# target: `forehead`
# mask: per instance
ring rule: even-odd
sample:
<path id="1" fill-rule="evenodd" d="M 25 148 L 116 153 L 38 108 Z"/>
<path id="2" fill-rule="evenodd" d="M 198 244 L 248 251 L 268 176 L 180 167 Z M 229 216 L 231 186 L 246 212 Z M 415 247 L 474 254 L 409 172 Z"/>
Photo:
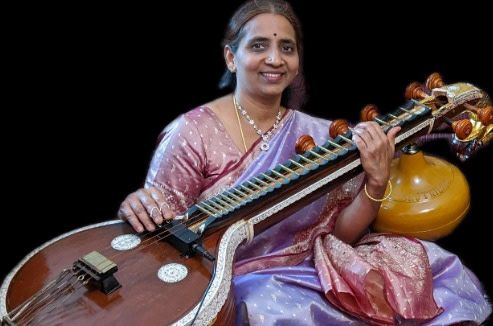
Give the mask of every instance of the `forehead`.
<path id="1" fill-rule="evenodd" d="M 282 15 L 268 13 L 264 13 L 256 16 L 249 21 L 245 26 L 245 38 L 248 39 L 252 37 L 265 37 L 270 38 L 275 34 L 281 39 L 289 39 L 296 40 L 296 34 L 294 29 L 290 22 Z"/>

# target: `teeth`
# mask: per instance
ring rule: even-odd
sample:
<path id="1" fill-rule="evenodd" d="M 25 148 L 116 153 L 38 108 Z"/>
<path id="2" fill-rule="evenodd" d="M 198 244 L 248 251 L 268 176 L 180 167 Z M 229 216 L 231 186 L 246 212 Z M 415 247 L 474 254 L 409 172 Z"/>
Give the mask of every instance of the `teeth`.
<path id="1" fill-rule="evenodd" d="M 282 75 L 279 73 L 264 73 L 265 76 L 271 78 L 278 78 Z"/>

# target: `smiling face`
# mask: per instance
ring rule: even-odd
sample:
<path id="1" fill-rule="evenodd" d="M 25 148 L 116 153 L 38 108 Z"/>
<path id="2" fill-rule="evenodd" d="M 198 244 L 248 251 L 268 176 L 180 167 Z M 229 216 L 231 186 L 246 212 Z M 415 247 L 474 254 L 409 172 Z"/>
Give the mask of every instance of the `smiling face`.
<path id="1" fill-rule="evenodd" d="M 237 91 L 252 97 L 263 97 L 280 96 L 297 75 L 299 67 L 299 58 L 296 41 L 296 34 L 294 28 L 284 16 L 275 14 L 266 13 L 255 16 L 244 26 L 243 35 L 235 54 L 229 47 L 225 47 L 225 56 L 228 67 L 236 72 Z"/>

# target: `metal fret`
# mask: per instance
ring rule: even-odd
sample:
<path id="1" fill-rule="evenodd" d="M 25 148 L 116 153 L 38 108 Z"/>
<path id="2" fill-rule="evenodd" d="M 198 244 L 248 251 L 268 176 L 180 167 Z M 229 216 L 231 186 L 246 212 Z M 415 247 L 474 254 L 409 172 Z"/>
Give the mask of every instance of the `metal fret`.
<path id="1" fill-rule="evenodd" d="M 231 205 L 227 202 L 217 197 L 215 199 L 223 203 L 228 206 L 233 210 L 235 209 L 235 207 Z"/>
<path id="2" fill-rule="evenodd" d="M 306 167 L 292 159 L 289 159 L 290 162 L 299 167 L 305 170 L 306 170 Z"/>
<path id="3" fill-rule="evenodd" d="M 280 173 L 274 170 L 272 170 L 270 171 L 280 177 L 285 178 L 283 179 L 289 180 L 287 177 Z"/>
<path id="4" fill-rule="evenodd" d="M 287 167 L 282 164 L 279 164 L 279 166 L 289 172 L 298 176 L 301 175 L 299 174 L 295 171 Z"/>
<path id="5" fill-rule="evenodd" d="M 335 147 L 337 147 L 341 149 L 347 150 L 346 148 L 330 140 L 328 140 L 329 143 Z"/>
<path id="6" fill-rule="evenodd" d="M 261 173 L 263 177 L 264 176 L 267 179 L 272 182 L 277 183 L 280 185 L 282 185 L 282 183 L 275 179 L 264 173 Z"/>
<path id="7" fill-rule="evenodd" d="M 254 194 L 256 193 L 252 190 L 246 187 L 242 184 L 238 185 L 243 189 L 249 192 L 249 195 Z"/>
<path id="8" fill-rule="evenodd" d="M 304 155 L 299 155 L 300 158 L 314 165 L 318 165 L 318 163 L 305 157 Z"/>
<path id="9" fill-rule="evenodd" d="M 205 206 L 212 211 L 216 213 L 214 215 L 218 214 L 221 215 L 222 215 L 222 212 L 217 210 L 213 207 L 209 205 L 204 201 L 202 201 L 201 204 Z"/>
<path id="10" fill-rule="evenodd" d="M 382 124 L 389 126 L 391 126 L 391 124 L 387 123 L 387 122 L 380 119 L 376 117 L 375 116 L 374 120 Z"/>
<path id="11" fill-rule="evenodd" d="M 309 150 L 307 151 L 318 158 L 325 160 L 326 160 L 328 159 L 323 156 L 311 150 Z"/>
<path id="12" fill-rule="evenodd" d="M 227 200 L 235 205 L 238 205 L 241 204 L 236 201 L 227 196 L 223 195 L 225 194 L 220 194 L 221 197 L 227 199 Z"/>
<path id="13" fill-rule="evenodd" d="M 237 192 L 244 196 L 245 197 L 250 197 L 250 194 L 247 194 L 240 190 L 236 188 L 231 188 L 233 189 Z"/>
<path id="14" fill-rule="evenodd" d="M 225 190 L 225 191 L 228 195 L 233 197 L 238 200 L 238 201 L 243 202 L 243 199 L 234 194 L 228 190 Z"/>
<path id="15" fill-rule="evenodd" d="M 348 143 L 353 144 L 353 141 L 350 139 L 342 135 L 338 135 L 338 137 L 339 137 Z"/>
<path id="16" fill-rule="evenodd" d="M 324 146 L 319 146 L 320 149 L 328 154 L 335 155 L 333 156 L 338 157 L 337 153 L 334 152 L 325 148 Z"/>
<path id="17" fill-rule="evenodd" d="M 201 205 L 197 203 L 197 204 L 194 205 L 201 210 L 203 212 L 208 215 L 211 215 L 216 217 L 219 215 L 214 214 L 216 213 L 211 212 L 200 206 Z"/>
<path id="18" fill-rule="evenodd" d="M 271 185 L 260 179 L 256 177 L 254 177 L 254 179 L 265 186 L 270 187 Z"/>
<path id="19" fill-rule="evenodd" d="M 261 191 L 265 190 L 264 189 L 248 180 L 246 182 L 256 188 Z"/>

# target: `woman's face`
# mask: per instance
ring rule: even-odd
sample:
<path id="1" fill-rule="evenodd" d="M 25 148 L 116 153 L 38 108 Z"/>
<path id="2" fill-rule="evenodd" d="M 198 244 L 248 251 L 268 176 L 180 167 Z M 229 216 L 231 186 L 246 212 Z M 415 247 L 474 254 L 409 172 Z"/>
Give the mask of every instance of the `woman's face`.
<path id="1" fill-rule="evenodd" d="M 237 86 L 241 92 L 246 92 L 251 96 L 269 97 L 270 96 L 280 96 L 284 90 L 291 83 L 298 73 L 299 65 L 299 57 L 297 48 L 295 31 L 290 23 L 284 16 L 280 15 L 265 13 L 256 16 L 247 23 L 244 28 L 245 35 L 240 42 L 237 50 L 235 54 L 230 53 L 230 57 L 233 61 L 234 67 L 236 68 Z"/>

